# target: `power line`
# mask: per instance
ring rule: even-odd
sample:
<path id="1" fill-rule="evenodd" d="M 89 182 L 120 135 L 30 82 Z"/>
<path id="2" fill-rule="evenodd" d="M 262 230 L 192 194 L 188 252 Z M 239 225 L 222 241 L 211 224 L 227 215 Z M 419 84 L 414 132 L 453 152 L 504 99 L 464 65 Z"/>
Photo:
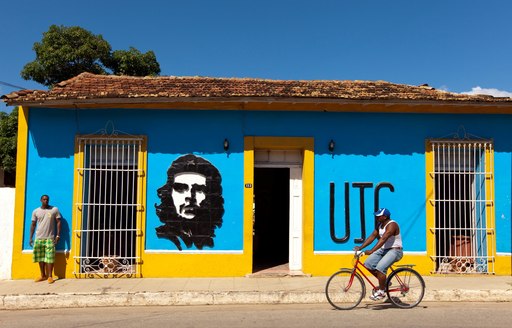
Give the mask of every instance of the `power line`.
<path id="1" fill-rule="evenodd" d="M 14 85 L 6 82 L 0 81 L 0 84 L 3 85 L 14 88 L 22 90 L 23 89 L 27 89 L 27 88 Z"/>

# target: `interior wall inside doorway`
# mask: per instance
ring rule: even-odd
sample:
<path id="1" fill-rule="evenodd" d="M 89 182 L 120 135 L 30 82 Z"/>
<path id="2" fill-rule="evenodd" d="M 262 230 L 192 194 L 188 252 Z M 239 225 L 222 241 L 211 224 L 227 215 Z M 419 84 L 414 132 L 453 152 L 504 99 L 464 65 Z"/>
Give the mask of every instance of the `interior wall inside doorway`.
<path id="1" fill-rule="evenodd" d="M 253 272 L 288 263 L 289 259 L 289 191 L 290 168 L 255 168 L 254 177 L 254 215 L 253 248 Z"/>

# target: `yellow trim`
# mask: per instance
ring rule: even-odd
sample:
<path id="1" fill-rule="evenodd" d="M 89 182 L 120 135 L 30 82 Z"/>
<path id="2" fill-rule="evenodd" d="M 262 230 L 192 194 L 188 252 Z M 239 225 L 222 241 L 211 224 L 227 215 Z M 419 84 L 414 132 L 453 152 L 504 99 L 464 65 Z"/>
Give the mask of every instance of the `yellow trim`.
<path id="1" fill-rule="evenodd" d="M 83 208 L 77 206 L 83 202 L 83 182 L 84 172 L 79 169 L 83 167 L 84 159 L 83 152 L 79 146 L 79 137 L 78 134 L 75 138 L 74 167 L 74 182 L 73 211 L 72 217 L 73 227 L 70 244 L 73 245 L 70 251 L 70 257 L 72 260 L 71 265 L 67 266 L 66 275 L 73 276 L 74 268 L 79 265 L 75 257 L 79 256 L 80 244 L 80 240 L 81 236 L 79 231 L 82 224 L 82 220 Z"/>
<path id="2" fill-rule="evenodd" d="M 146 202 L 147 184 L 147 137 L 143 136 L 143 140 L 141 150 L 138 155 L 138 160 L 140 173 L 138 176 L 138 185 L 139 191 L 137 197 L 137 203 L 142 205 L 137 212 L 137 226 L 139 227 L 140 231 L 137 236 L 136 241 L 136 256 L 141 260 L 137 263 L 138 275 L 140 277 L 144 276 L 142 271 L 144 267 L 142 264 L 144 263 L 143 255 L 144 253 L 144 241 L 146 234 L 146 210 L 147 206 Z"/>
<path id="3" fill-rule="evenodd" d="M 73 246 L 69 256 L 73 259 L 73 265 L 68 265 L 66 271 L 66 276 L 73 276 L 80 278 L 91 277 L 91 275 L 77 272 L 80 266 L 78 260 L 80 253 L 81 245 L 80 240 L 81 236 L 79 232 L 81 230 L 83 209 L 77 206 L 83 202 L 83 194 L 84 176 L 83 171 L 79 169 L 83 167 L 85 162 L 83 151 L 80 147 L 80 139 L 86 137 L 78 134 L 75 138 L 74 175 L 73 217 L 74 227 L 72 232 L 71 243 Z M 123 136 L 123 138 L 142 138 L 141 148 L 138 154 L 137 160 L 139 167 L 139 173 L 137 177 L 138 188 L 137 193 L 137 200 L 141 207 L 137 209 L 137 215 L 136 220 L 139 230 L 136 236 L 136 255 L 139 259 L 135 277 L 142 277 L 142 267 L 144 251 L 145 224 L 146 218 L 146 198 L 147 158 L 147 136 Z"/>
<path id="4" fill-rule="evenodd" d="M 496 251 L 495 211 L 494 171 L 494 151 L 492 147 L 485 150 L 485 172 L 487 172 L 485 182 L 486 193 L 485 198 L 489 200 L 486 204 L 486 216 L 487 244 L 488 268 L 491 273 L 494 269 L 495 274 L 505 274 L 510 273 L 510 264 L 508 267 L 501 262 L 499 265 L 492 266 L 497 262 Z M 434 231 L 435 225 L 435 205 L 433 201 L 435 197 L 434 176 L 432 175 L 434 170 L 434 157 L 431 140 L 426 140 L 426 147 L 425 157 L 426 169 L 426 241 L 427 259 L 433 259 L 436 253 L 435 244 L 435 235 Z M 430 269 L 422 274 L 432 273 L 432 263 Z"/>
<path id="5" fill-rule="evenodd" d="M 254 149 L 289 150 L 294 149 L 303 151 L 302 183 L 303 187 L 303 247 L 302 251 L 303 263 L 303 267 L 302 271 L 306 273 L 314 271 L 313 257 L 314 197 L 314 139 L 305 137 L 262 137 L 248 136 L 244 138 L 244 185 L 254 185 Z M 252 255 L 253 207 L 253 187 L 244 189 L 244 255 L 247 257 L 245 265 L 248 272 L 252 272 Z"/>
<path id="6" fill-rule="evenodd" d="M 429 270 L 428 268 L 427 272 L 433 271 L 432 270 L 433 265 L 431 260 L 436 253 L 435 244 L 435 204 L 433 201 L 435 198 L 434 177 L 432 174 L 434 166 L 434 157 L 432 147 L 432 143 L 428 140 L 426 141 L 425 162 L 425 168 L 426 176 L 425 174 L 426 184 L 426 197 L 425 201 L 426 207 L 426 248 L 427 254 L 426 258 L 429 259 L 430 265 Z"/>
<path id="7" fill-rule="evenodd" d="M 490 199 L 486 204 L 486 223 L 487 239 L 486 237 L 487 245 L 487 255 L 492 259 L 488 261 L 487 265 L 492 269 L 496 261 L 496 244 L 495 215 L 495 203 L 494 176 L 494 152 L 493 148 L 487 148 L 485 152 L 485 172 L 489 172 L 486 176 L 485 182 L 486 194 L 486 199 Z M 494 147 L 493 143 L 490 144 Z"/>
<path id="8" fill-rule="evenodd" d="M 37 269 L 35 265 L 31 263 L 31 254 L 22 254 L 23 244 L 23 238 L 25 211 L 26 178 L 27 166 L 28 136 L 28 130 L 29 108 L 20 106 L 18 109 L 18 122 L 16 176 L 15 206 L 14 223 L 13 253 L 12 262 L 17 264 L 12 266 L 12 278 L 29 278 L 36 275 L 37 270 L 32 274 L 33 270 Z"/>
<path id="9" fill-rule="evenodd" d="M 252 273 L 253 239 L 253 210 L 254 188 L 254 137 L 244 137 L 244 179 L 243 216 L 243 241 L 244 258 L 243 265 L 245 273 Z"/>

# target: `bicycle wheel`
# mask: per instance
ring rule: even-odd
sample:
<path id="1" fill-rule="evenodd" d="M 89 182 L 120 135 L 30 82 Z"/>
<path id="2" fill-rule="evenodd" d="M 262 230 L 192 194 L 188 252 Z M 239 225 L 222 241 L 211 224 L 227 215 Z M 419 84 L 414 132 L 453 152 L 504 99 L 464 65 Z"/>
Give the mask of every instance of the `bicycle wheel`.
<path id="1" fill-rule="evenodd" d="M 327 282 L 325 290 L 327 299 L 331 305 L 337 309 L 344 310 L 355 308 L 361 301 L 365 295 L 366 289 L 364 282 L 360 275 L 356 273 L 353 276 L 351 269 L 342 269 L 332 275 Z"/>
<path id="2" fill-rule="evenodd" d="M 424 295 L 425 289 L 425 284 L 423 279 L 419 273 L 410 268 L 399 268 L 390 274 L 387 280 L 387 295 L 389 300 L 398 307 L 403 308 L 412 308 L 418 305 L 421 301 Z"/>

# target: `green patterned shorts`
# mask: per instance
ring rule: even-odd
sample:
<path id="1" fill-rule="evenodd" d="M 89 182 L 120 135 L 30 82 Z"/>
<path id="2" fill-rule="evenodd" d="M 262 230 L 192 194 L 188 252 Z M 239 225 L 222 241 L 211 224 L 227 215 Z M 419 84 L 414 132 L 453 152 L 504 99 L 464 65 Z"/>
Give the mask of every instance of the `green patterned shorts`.
<path id="1" fill-rule="evenodd" d="M 37 262 L 54 263 L 55 255 L 55 247 L 53 239 L 36 239 L 34 243 L 33 252 L 33 263 Z"/>

